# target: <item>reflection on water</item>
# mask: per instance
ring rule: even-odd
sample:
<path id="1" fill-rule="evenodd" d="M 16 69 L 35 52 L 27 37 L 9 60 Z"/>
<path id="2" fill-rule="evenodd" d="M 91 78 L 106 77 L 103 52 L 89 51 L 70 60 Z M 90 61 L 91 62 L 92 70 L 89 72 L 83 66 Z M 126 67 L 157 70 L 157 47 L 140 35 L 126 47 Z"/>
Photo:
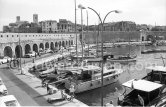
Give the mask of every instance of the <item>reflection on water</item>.
<path id="1" fill-rule="evenodd" d="M 141 78 L 146 75 L 146 72 L 145 67 L 151 65 L 163 65 L 163 62 L 160 57 L 161 57 L 161 55 L 165 58 L 166 58 L 166 54 L 164 53 L 145 54 L 143 54 L 141 56 L 141 50 L 146 49 L 154 49 L 154 47 L 149 47 L 151 46 L 146 47 L 134 46 L 122 46 L 118 48 L 109 48 L 107 51 L 112 53 L 110 54 L 119 55 L 136 54 L 137 56 L 137 61 L 135 64 L 131 64 L 126 67 L 128 65 L 122 65 L 123 68 L 125 68 L 124 71 L 119 78 L 119 79 L 120 80 L 115 83 L 105 86 L 104 85 L 103 92 L 103 98 L 104 104 L 109 103 L 111 99 L 112 100 L 113 100 L 115 105 L 116 105 L 117 99 L 117 92 L 115 92 L 115 87 L 117 87 L 120 93 L 123 93 L 124 91 L 123 86 L 122 88 L 121 84 L 131 79 L 136 78 L 138 79 Z M 97 88 L 99 89 L 96 89 L 78 94 L 76 95 L 77 99 L 81 101 L 90 106 L 100 106 L 101 104 L 101 88 Z M 161 46 L 159 47 L 156 48 L 162 49 L 166 49 L 166 46 Z M 130 53 L 129 51 L 130 49 Z"/>

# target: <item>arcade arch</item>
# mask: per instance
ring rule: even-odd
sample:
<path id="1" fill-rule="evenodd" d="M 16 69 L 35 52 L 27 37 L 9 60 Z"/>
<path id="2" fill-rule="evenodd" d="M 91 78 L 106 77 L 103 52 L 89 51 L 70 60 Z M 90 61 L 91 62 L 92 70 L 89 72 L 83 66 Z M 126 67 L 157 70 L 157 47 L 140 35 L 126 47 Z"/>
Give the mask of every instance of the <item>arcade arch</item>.
<path id="1" fill-rule="evenodd" d="M 27 44 L 25 46 L 25 54 L 28 54 L 31 50 L 30 46 L 31 45 Z"/>
<path id="2" fill-rule="evenodd" d="M 39 48 L 43 50 L 44 50 L 44 44 L 42 43 L 40 43 Z"/>
<path id="3" fill-rule="evenodd" d="M 12 48 L 10 46 L 6 46 L 4 49 L 4 56 L 7 56 L 12 57 L 13 56 L 12 53 Z"/>
<path id="4" fill-rule="evenodd" d="M 50 49 L 53 50 L 54 50 L 54 43 L 52 41 L 51 44 Z"/>
<path id="5" fill-rule="evenodd" d="M 15 48 L 15 52 L 16 58 L 18 58 L 22 57 L 22 47 L 19 45 L 18 44 Z"/>
<path id="6" fill-rule="evenodd" d="M 33 51 L 34 51 L 38 53 L 38 48 L 37 44 L 34 44 L 33 47 Z"/>
<path id="7" fill-rule="evenodd" d="M 49 48 L 49 43 L 47 41 L 45 44 L 45 48 Z"/>

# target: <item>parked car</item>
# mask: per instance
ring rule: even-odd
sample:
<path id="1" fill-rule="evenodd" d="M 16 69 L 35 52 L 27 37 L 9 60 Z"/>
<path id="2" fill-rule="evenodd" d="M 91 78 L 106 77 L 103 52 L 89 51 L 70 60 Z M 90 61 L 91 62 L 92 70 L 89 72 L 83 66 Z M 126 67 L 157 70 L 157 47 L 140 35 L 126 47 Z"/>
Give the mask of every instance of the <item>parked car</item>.
<path id="1" fill-rule="evenodd" d="M 40 55 L 45 54 L 45 51 L 42 49 L 40 49 L 39 52 Z"/>
<path id="2" fill-rule="evenodd" d="M 8 92 L 6 87 L 1 78 L 0 79 L 0 96 L 3 96 L 8 94 Z"/>
<path id="3" fill-rule="evenodd" d="M 8 56 L 3 56 L 5 57 L 1 56 L 0 59 L 0 64 L 3 64 L 9 62 L 15 58 L 11 58 Z"/>
<path id="4" fill-rule="evenodd" d="M 27 55 L 26 53 L 24 57 L 27 58 L 35 57 L 37 54 L 36 52 L 32 51 L 33 52 L 29 52 Z"/>
<path id="5" fill-rule="evenodd" d="M 6 107 L 10 106 L 15 107 L 13 106 L 20 107 L 21 107 L 18 101 L 15 97 L 14 95 L 9 95 L 1 97 L 0 98 L 0 107 Z"/>
<path id="6" fill-rule="evenodd" d="M 55 53 L 50 49 L 45 49 L 45 53 Z"/>

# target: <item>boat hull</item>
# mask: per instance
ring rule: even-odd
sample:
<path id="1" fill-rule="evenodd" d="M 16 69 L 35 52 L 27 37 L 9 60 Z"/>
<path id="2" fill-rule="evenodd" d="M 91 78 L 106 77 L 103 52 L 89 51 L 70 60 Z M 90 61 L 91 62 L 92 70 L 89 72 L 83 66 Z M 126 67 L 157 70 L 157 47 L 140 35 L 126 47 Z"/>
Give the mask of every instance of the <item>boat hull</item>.
<path id="1" fill-rule="evenodd" d="M 161 50 L 163 49 L 159 50 L 147 50 L 141 51 L 141 54 L 145 54 L 158 53 L 165 53 L 166 51 L 166 50 Z"/>
<path id="2" fill-rule="evenodd" d="M 67 81 L 66 80 L 65 86 L 68 90 L 69 89 L 71 84 L 75 84 L 75 90 L 76 88 L 75 93 L 79 93 L 94 89 L 101 87 L 101 78 L 98 79 L 89 81 L 81 83 L 76 84 L 78 83 L 74 83 Z M 118 80 L 119 74 L 115 75 L 106 77 L 103 78 L 103 86 L 105 86 L 115 82 Z"/>
<path id="3" fill-rule="evenodd" d="M 119 60 L 109 59 L 108 62 L 116 62 L 114 63 L 118 62 L 121 63 L 125 62 L 123 63 L 128 62 L 134 62 L 138 61 L 134 58 L 135 59 L 131 59 Z"/>

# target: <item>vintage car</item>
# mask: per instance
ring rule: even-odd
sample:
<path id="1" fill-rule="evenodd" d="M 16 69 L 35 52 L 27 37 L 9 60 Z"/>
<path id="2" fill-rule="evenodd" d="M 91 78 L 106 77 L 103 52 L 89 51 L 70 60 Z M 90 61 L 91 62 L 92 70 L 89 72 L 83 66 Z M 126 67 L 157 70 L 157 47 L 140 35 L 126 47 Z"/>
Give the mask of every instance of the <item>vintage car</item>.
<path id="1" fill-rule="evenodd" d="M 0 65 L 5 63 L 9 62 L 15 58 L 11 58 L 8 56 L 6 56 L 2 57 L 1 55 L 0 60 Z"/>
<path id="2" fill-rule="evenodd" d="M 6 107 L 10 106 L 15 107 L 13 106 L 17 107 L 21 107 L 19 103 L 15 97 L 14 95 L 9 95 L 1 97 L 0 98 L 0 107 Z"/>
<path id="3" fill-rule="evenodd" d="M 3 96 L 8 94 L 8 92 L 6 87 L 1 78 L 0 79 L 0 96 Z"/>

